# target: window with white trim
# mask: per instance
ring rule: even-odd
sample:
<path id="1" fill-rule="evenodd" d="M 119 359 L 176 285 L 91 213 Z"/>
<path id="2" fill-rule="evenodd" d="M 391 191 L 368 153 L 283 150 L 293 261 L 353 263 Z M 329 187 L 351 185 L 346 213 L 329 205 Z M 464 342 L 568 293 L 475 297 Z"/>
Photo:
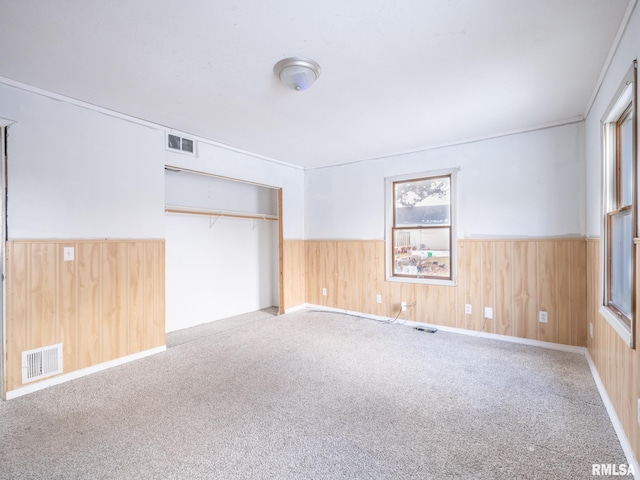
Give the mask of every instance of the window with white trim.
<path id="1" fill-rule="evenodd" d="M 603 230 L 604 234 L 603 249 L 603 299 L 601 313 L 621 335 L 629 345 L 633 347 L 634 329 L 633 315 L 634 263 L 633 244 L 637 229 L 637 210 L 636 206 L 637 186 L 637 121 L 636 78 L 637 62 L 633 66 L 626 75 L 603 119 Z"/>
<path id="2" fill-rule="evenodd" d="M 389 226 L 387 234 L 387 246 L 389 253 L 386 278 L 393 280 L 421 283 L 452 283 L 454 279 L 455 264 L 454 257 L 454 208 L 453 201 L 455 188 L 453 171 L 426 173 L 387 179 L 387 221 Z"/>

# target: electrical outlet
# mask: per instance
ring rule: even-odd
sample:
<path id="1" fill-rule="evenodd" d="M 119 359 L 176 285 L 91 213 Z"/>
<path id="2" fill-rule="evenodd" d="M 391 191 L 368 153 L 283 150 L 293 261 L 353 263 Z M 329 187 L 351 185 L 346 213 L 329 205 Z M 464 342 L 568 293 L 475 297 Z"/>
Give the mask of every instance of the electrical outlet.
<path id="1" fill-rule="evenodd" d="M 484 310 L 484 318 L 488 319 L 492 319 L 493 317 L 493 309 L 489 307 L 485 307 Z"/>
<path id="2" fill-rule="evenodd" d="M 592 322 L 589 323 L 589 327 L 590 337 L 592 338 L 594 337 L 593 324 Z"/>
<path id="3" fill-rule="evenodd" d="M 548 312 L 544 311 L 539 311 L 539 322 L 542 323 L 548 323 Z"/>
<path id="4" fill-rule="evenodd" d="M 472 314 L 472 309 L 471 304 L 465 304 L 464 309 L 464 313 L 467 314 Z"/>
<path id="5" fill-rule="evenodd" d="M 74 247 L 64 247 L 63 252 L 64 261 L 73 261 L 74 259 Z"/>
<path id="6" fill-rule="evenodd" d="M 327 295 L 327 290 L 326 288 L 322 288 L 322 295 L 325 296 Z"/>
<path id="7" fill-rule="evenodd" d="M 382 296 L 381 294 L 377 294 L 376 297 L 376 303 L 381 304 L 382 302 Z"/>
<path id="8" fill-rule="evenodd" d="M 407 307 L 406 302 L 402 301 L 404 302 L 401 302 L 401 311 L 406 311 Z"/>

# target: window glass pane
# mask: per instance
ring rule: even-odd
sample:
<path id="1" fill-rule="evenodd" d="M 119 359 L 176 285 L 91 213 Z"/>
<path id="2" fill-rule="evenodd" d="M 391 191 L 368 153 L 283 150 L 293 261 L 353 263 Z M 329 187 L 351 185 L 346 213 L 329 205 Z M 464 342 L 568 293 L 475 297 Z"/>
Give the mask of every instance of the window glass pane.
<path id="1" fill-rule="evenodd" d="M 629 114 L 619 128 L 620 168 L 620 172 L 621 204 L 617 207 L 621 207 L 632 204 L 633 192 L 632 163 L 632 157 L 633 127 L 632 114 Z"/>
<path id="2" fill-rule="evenodd" d="M 433 228 L 423 229 L 417 228 L 415 229 L 397 229 L 393 231 L 394 243 L 394 274 L 450 278 L 451 274 L 450 263 L 450 228 Z"/>
<path id="3" fill-rule="evenodd" d="M 451 220 L 450 205 L 450 176 L 407 182 L 398 182 L 394 184 L 395 227 L 434 225 L 450 225 Z"/>
<path id="4" fill-rule="evenodd" d="M 632 247 L 633 243 L 632 230 L 632 212 L 629 210 L 612 216 L 611 245 L 611 302 L 631 319 L 631 298 L 632 270 Z"/>

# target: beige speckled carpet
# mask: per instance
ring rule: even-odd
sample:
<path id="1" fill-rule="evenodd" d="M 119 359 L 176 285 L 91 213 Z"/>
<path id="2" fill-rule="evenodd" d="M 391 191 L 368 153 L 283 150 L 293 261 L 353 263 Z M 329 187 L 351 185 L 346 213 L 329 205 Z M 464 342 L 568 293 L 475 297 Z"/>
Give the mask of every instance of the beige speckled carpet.
<path id="1" fill-rule="evenodd" d="M 275 317 L 271 311 L 260 311 L 169 334 L 166 352 L 0 404 L 0 479 L 554 479 L 591 479 L 591 464 L 626 462 L 583 355 L 441 332 L 430 334 L 403 325 L 382 323 L 344 315 L 303 311 Z"/>

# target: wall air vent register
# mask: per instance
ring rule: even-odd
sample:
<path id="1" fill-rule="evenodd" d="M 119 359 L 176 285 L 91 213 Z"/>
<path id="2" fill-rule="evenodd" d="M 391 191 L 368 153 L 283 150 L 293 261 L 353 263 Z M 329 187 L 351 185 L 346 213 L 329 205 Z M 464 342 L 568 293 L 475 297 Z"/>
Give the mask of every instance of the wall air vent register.
<path id="1" fill-rule="evenodd" d="M 178 135 L 167 133 L 166 149 L 171 151 L 183 153 L 195 156 L 195 141 L 191 139 L 178 136 Z"/>

